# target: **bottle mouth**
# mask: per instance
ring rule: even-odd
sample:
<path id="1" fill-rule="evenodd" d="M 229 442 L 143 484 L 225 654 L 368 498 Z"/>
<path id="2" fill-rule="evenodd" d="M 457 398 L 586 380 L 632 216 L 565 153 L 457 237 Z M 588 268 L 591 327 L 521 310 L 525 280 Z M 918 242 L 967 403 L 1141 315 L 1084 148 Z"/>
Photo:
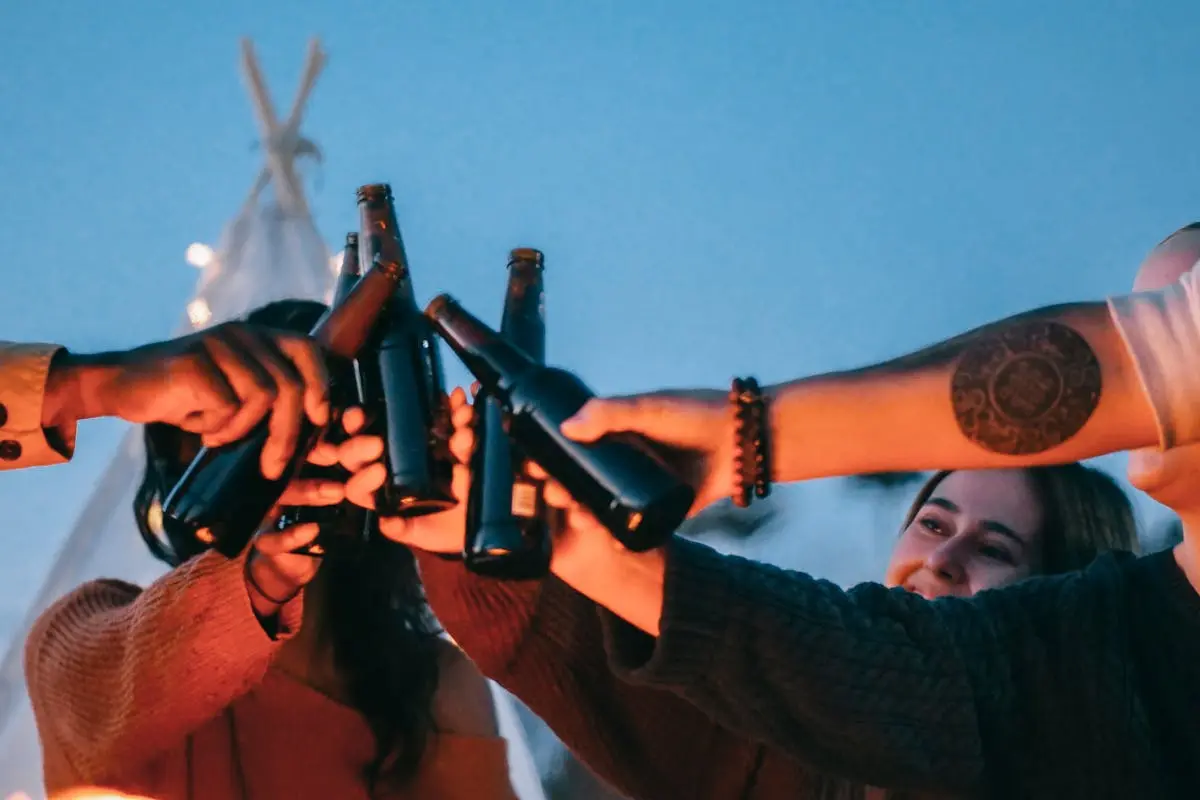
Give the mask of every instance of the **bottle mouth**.
<path id="1" fill-rule="evenodd" d="M 440 316 L 452 305 L 458 305 L 455 300 L 449 293 L 444 293 L 436 296 L 428 303 L 425 312 L 427 317 L 435 318 Z"/>
<path id="2" fill-rule="evenodd" d="M 527 262 L 531 262 L 539 268 L 544 267 L 544 254 L 539 250 L 532 248 L 516 248 L 510 251 L 509 260 L 509 267 L 516 263 Z"/>
<path id="3" fill-rule="evenodd" d="M 356 196 L 359 202 L 377 197 L 392 198 L 392 192 L 390 184 L 384 183 L 370 184 L 360 186 L 356 191 Z"/>

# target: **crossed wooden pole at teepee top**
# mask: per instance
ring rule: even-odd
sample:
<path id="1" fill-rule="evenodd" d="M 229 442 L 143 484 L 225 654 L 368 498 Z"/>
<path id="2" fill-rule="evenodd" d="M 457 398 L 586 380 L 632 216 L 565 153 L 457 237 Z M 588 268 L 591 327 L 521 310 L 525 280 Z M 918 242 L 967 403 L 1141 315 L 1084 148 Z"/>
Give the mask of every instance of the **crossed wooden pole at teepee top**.
<path id="1" fill-rule="evenodd" d="M 280 122 L 252 43 L 249 39 L 241 39 L 241 63 L 243 75 L 250 93 L 265 160 L 239 212 L 227 229 L 218 259 L 212 248 L 198 242 L 189 247 L 187 257 L 189 263 L 203 270 L 195 296 L 187 308 L 187 325 L 194 329 L 204 327 L 212 321 L 212 312 L 205 297 L 205 290 L 226 264 L 239 262 L 248 234 L 247 220 L 252 219 L 262 193 L 270 183 L 273 188 L 276 203 L 283 215 L 296 219 L 311 220 L 311 215 L 295 165 L 299 156 L 310 156 L 321 161 L 320 149 L 313 142 L 299 134 L 306 105 L 327 59 L 318 39 L 310 40 L 301 80 L 286 121 Z"/>
<path id="2" fill-rule="evenodd" d="M 258 195 L 269 183 L 273 183 L 277 200 L 286 212 L 308 214 L 308 208 L 299 179 L 295 171 L 295 157 L 301 155 L 310 155 L 320 159 L 320 152 L 314 143 L 300 136 L 299 130 L 306 104 L 327 59 L 317 39 L 310 40 L 302 78 L 286 121 L 281 124 L 262 75 L 252 42 L 244 38 L 241 43 L 243 72 L 251 93 L 256 118 L 267 162 L 260 172 L 247 200 L 247 206 L 256 202 Z"/>

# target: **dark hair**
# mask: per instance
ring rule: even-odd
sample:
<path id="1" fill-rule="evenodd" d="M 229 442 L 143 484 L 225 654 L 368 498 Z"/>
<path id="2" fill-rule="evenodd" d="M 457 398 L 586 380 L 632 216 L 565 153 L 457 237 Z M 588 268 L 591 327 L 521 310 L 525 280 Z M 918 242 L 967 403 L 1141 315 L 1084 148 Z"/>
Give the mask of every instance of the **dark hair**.
<path id="1" fill-rule="evenodd" d="M 1132 505 L 1126 493 L 1112 477 L 1098 469 L 1075 462 L 1070 464 L 1018 468 L 1030 477 L 1043 510 L 1044 519 L 1041 530 L 1042 563 L 1038 574 L 1052 575 L 1085 568 L 1097 555 L 1110 550 L 1138 551 L 1137 527 Z M 846 800 L 863 796 L 861 786 L 845 779 L 822 774 L 815 776 L 811 795 L 822 800 Z M 906 530 L 943 480 L 954 471 L 945 470 L 933 474 L 915 495 L 900 531 Z M 888 791 L 888 800 L 908 800 L 916 795 L 905 791 Z"/>
<path id="2" fill-rule="evenodd" d="M 325 624 L 329 627 L 336 666 L 344 677 L 352 705 L 365 717 L 377 741 L 376 756 L 363 778 L 372 787 L 381 781 L 405 782 L 414 775 L 436 728 L 432 708 L 439 677 L 440 632 L 426 603 L 414 557 L 408 549 L 381 536 L 375 527 L 355 557 L 325 558 L 320 569 Z M 174 568 L 208 549 L 203 543 L 161 529 L 161 499 L 179 477 L 199 445 L 198 437 L 167 425 L 145 425 L 147 468 L 133 504 L 138 527 L 152 554 Z M 309 331 L 327 308 L 319 302 L 284 299 L 249 313 L 248 322 L 294 331 Z"/>
<path id="3" fill-rule="evenodd" d="M 1043 510 L 1041 543 L 1042 557 L 1040 574 L 1057 574 L 1085 568 L 1099 554 L 1112 550 L 1138 551 L 1137 525 L 1132 505 L 1126 493 L 1112 477 L 1093 467 L 1076 462 L 1060 465 L 1031 467 L 1021 469 L 1031 480 Z M 933 475 L 916 494 L 900 531 L 907 529 L 938 486 L 952 472 L 943 470 Z"/>

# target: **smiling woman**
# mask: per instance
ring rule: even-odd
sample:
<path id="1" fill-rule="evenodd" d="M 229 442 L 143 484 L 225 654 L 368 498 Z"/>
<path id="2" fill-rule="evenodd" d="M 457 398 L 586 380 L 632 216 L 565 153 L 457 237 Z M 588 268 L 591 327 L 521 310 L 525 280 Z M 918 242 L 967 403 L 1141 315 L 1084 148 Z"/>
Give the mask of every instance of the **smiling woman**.
<path id="1" fill-rule="evenodd" d="M 1085 567 L 1098 553 L 1111 550 L 1138 550 L 1134 513 L 1128 498 L 1112 478 L 1097 469 L 1074 463 L 1067 465 L 1019 469 L 938 472 L 925 484 L 914 499 L 885 575 L 887 586 L 901 586 L 929 598 L 948 595 L 968 596 L 985 589 L 998 588 L 1034 574 L 1056 574 Z"/>

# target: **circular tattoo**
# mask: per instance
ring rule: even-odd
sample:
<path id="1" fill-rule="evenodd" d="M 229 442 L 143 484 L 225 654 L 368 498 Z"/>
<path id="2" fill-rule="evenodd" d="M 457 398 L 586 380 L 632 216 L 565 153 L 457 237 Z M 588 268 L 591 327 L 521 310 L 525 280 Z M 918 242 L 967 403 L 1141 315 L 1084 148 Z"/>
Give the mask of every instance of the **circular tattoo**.
<path id="1" fill-rule="evenodd" d="M 956 420 L 964 436 L 988 450 L 1007 455 L 1025 455 L 1043 452 L 1072 438 L 1084 425 L 1097 407 L 1101 390 L 1101 369 L 1095 354 L 1081 335 L 1065 325 L 1052 322 L 1026 322 L 1009 325 L 997 331 L 981 334 L 964 349 L 952 379 L 951 398 Z"/>

